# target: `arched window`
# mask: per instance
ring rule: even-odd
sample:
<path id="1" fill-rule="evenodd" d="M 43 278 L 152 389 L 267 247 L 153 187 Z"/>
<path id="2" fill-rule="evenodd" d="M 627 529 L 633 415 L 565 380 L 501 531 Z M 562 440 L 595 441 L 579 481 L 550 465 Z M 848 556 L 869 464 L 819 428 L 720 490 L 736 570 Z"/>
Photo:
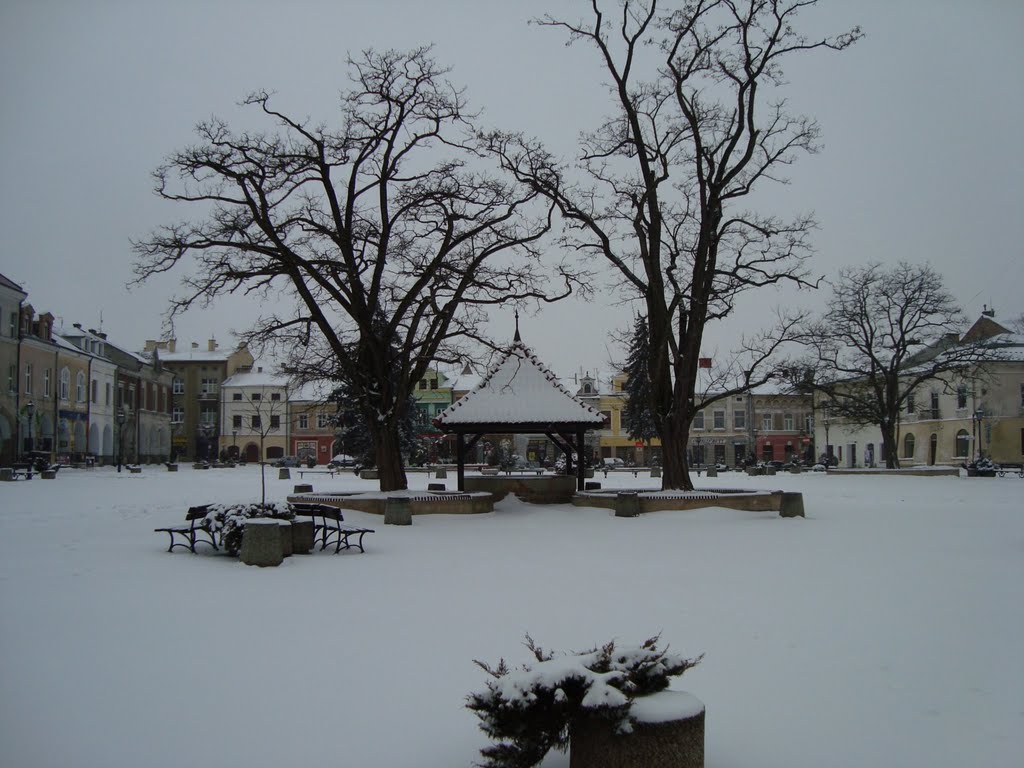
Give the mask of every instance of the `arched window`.
<path id="1" fill-rule="evenodd" d="M 904 458 L 913 460 L 915 451 L 915 437 L 912 433 L 905 434 L 904 443 Z"/>
<path id="2" fill-rule="evenodd" d="M 81 371 L 77 373 L 76 380 L 76 390 L 77 402 L 85 402 L 86 398 L 85 378 L 85 374 Z"/>
<path id="3" fill-rule="evenodd" d="M 970 438 L 969 434 L 966 430 L 962 429 L 957 432 L 955 440 L 955 457 L 966 457 L 969 455 L 970 445 Z"/>
<path id="4" fill-rule="evenodd" d="M 59 383 L 59 398 L 65 401 L 69 399 L 70 379 L 70 373 L 69 368 L 65 367 L 61 369 Z"/>

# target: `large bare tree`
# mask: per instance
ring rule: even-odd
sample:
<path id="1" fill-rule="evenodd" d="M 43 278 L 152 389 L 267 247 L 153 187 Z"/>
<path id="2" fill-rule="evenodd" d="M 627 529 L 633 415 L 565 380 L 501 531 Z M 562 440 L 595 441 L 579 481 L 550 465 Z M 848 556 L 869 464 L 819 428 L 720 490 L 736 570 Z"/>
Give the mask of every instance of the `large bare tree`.
<path id="1" fill-rule="evenodd" d="M 898 435 L 901 412 L 922 384 L 931 381 L 949 382 L 986 361 L 998 359 L 998 352 L 983 341 L 961 343 L 958 333 L 966 321 L 954 297 L 945 289 L 942 276 L 930 266 L 901 262 L 889 268 L 878 262 L 842 269 L 832 283 L 832 293 L 825 313 L 805 329 L 804 342 L 813 350 L 812 357 L 801 369 L 797 386 L 816 392 L 828 412 L 853 424 L 876 425 L 881 432 L 887 468 L 899 468 Z"/>
<path id="2" fill-rule="evenodd" d="M 408 52 L 367 52 L 349 61 L 351 88 L 341 95 L 341 120 L 334 129 L 295 119 L 274 108 L 269 93 L 255 93 L 243 101 L 274 126 L 269 132 L 235 131 L 216 118 L 197 126 L 198 143 L 171 155 L 155 173 L 156 193 L 164 199 L 194 206 L 200 219 L 163 227 L 135 245 L 137 278 L 145 279 L 189 261 L 184 294 L 172 301 L 171 316 L 229 293 L 253 294 L 263 302 L 264 316 L 246 336 L 253 345 L 273 340 L 293 349 L 311 348 L 326 377 L 346 380 L 371 433 L 383 491 L 407 487 L 397 429 L 412 390 L 433 359 L 457 355 L 460 340 L 475 335 L 487 306 L 514 300 L 552 300 L 569 294 L 578 285 L 571 269 L 556 266 L 556 280 L 539 264 L 538 242 L 551 226 L 551 204 L 534 189 L 510 177 L 482 151 L 463 93 L 451 84 L 427 47 Z"/>
<path id="3" fill-rule="evenodd" d="M 784 169 L 800 155 L 816 151 L 819 129 L 813 119 L 790 114 L 780 96 L 784 60 L 817 49 L 843 50 L 861 35 L 856 28 L 840 36 L 810 41 L 795 30 L 796 15 L 816 0 L 696 0 L 677 10 L 660 11 L 656 0 L 623 0 L 614 16 L 606 16 L 598 0 L 592 0 L 589 18 L 573 23 L 546 17 L 538 23 L 566 31 L 571 42 L 581 42 L 596 50 L 608 82 L 612 111 L 604 123 L 581 135 L 581 159 L 571 167 L 558 162 L 537 141 L 511 134 L 492 135 L 490 140 L 516 175 L 553 201 L 568 224 L 567 241 L 578 251 L 603 257 L 619 275 L 626 293 L 642 300 L 649 330 L 650 406 L 664 451 L 663 488 L 693 488 L 685 458 L 706 325 L 729 316 L 745 291 L 781 283 L 811 285 L 805 265 L 813 219 L 805 214 L 786 220 L 743 208 L 745 198 L 769 182 L 780 182 Z M 722 395 L 761 383 L 773 373 L 768 365 L 755 370 L 751 363 Z M 748 359 L 766 361 L 765 355 L 754 354 Z"/>

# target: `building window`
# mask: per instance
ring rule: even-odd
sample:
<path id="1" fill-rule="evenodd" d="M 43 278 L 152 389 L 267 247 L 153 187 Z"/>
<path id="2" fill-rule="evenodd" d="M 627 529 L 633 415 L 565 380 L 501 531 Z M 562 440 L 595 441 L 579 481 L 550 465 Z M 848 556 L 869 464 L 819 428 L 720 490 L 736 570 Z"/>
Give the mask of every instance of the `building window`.
<path id="1" fill-rule="evenodd" d="M 916 409 L 915 395 L 911 393 L 907 396 L 906 405 L 906 409 L 908 414 L 914 414 Z"/>
<path id="2" fill-rule="evenodd" d="M 18 332 L 18 312 L 11 312 L 9 316 L 9 335 L 11 339 L 17 338 Z"/>
<path id="3" fill-rule="evenodd" d="M 252 430 L 257 431 L 262 428 L 262 423 L 260 415 L 256 414 L 251 416 L 250 421 L 250 425 Z"/>
<path id="4" fill-rule="evenodd" d="M 421 379 L 418 383 L 419 387 L 420 390 L 424 390 L 427 388 L 427 384 L 425 379 Z"/>
<path id="5" fill-rule="evenodd" d="M 931 404 L 931 410 L 930 419 L 936 419 L 940 418 L 939 413 L 940 413 L 939 406 L 939 394 L 937 391 L 933 391 L 930 398 Z"/>
<path id="6" fill-rule="evenodd" d="M 261 399 L 261 393 L 252 393 L 251 396 L 251 400 L 255 402 L 256 401 L 260 401 Z"/>
<path id="7" fill-rule="evenodd" d="M 967 389 L 963 386 L 958 386 L 956 394 L 956 409 L 966 409 L 967 405 Z"/>
<path id="8" fill-rule="evenodd" d="M 217 379 L 213 378 L 202 378 L 201 383 L 200 396 L 207 396 L 217 394 L 219 388 Z"/>
<path id="9" fill-rule="evenodd" d="M 745 417 L 745 411 L 737 408 L 734 412 L 734 429 L 741 430 L 746 428 Z"/>
<path id="10" fill-rule="evenodd" d="M 200 422 L 203 424 L 215 424 L 216 420 L 217 412 L 216 408 L 208 407 L 203 407 L 200 413 Z"/>
<path id="11" fill-rule="evenodd" d="M 794 427 L 794 419 L 792 413 L 785 413 L 784 416 L 784 431 L 793 431 Z"/>
<path id="12" fill-rule="evenodd" d="M 904 458 L 913 460 L 915 451 L 915 438 L 913 434 L 909 433 L 904 436 Z"/>
<path id="13" fill-rule="evenodd" d="M 297 425 L 298 429 L 308 429 L 309 425 L 309 419 L 308 414 L 303 413 L 299 415 L 297 421 Z"/>
<path id="14" fill-rule="evenodd" d="M 970 438 L 969 434 L 966 430 L 962 429 L 957 432 L 955 440 L 955 456 L 966 458 L 969 453 L 969 448 Z"/>
<path id="15" fill-rule="evenodd" d="M 179 406 L 173 406 L 171 414 L 171 422 L 174 424 L 180 424 L 184 422 L 184 411 L 183 407 Z"/>
<path id="16" fill-rule="evenodd" d="M 48 399 L 51 395 L 51 370 L 48 368 L 44 370 L 44 396 Z"/>
<path id="17" fill-rule="evenodd" d="M 25 394 L 32 394 L 32 364 L 26 364 L 25 369 Z"/>
<path id="18" fill-rule="evenodd" d="M 434 390 L 438 389 L 438 379 L 435 378 L 430 380 L 430 389 Z"/>
<path id="19" fill-rule="evenodd" d="M 765 431 L 773 431 L 773 419 L 772 414 L 762 414 L 762 429 Z"/>
<path id="20" fill-rule="evenodd" d="M 238 392 L 239 393 L 232 393 L 232 401 L 242 401 L 243 397 L 242 393 Z"/>
<path id="21" fill-rule="evenodd" d="M 172 393 L 176 395 L 183 395 L 185 392 L 185 383 L 183 379 L 176 377 L 174 377 L 172 384 Z"/>
<path id="22" fill-rule="evenodd" d="M 272 392 L 270 397 L 271 401 L 280 401 L 281 399 L 281 394 L 278 392 Z"/>
<path id="23" fill-rule="evenodd" d="M 328 427 L 330 422 L 329 420 L 330 418 L 328 414 L 322 413 L 317 413 L 317 429 L 324 429 Z"/>
<path id="24" fill-rule="evenodd" d="M 16 393 L 16 385 L 17 373 L 15 364 L 10 364 L 8 372 L 8 393 L 12 394 Z"/>
<path id="25" fill-rule="evenodd" d="M 91 402 L 94 404 L 98 404 L 98 380 L 94 379 L 91 382 Z"/>
<path id="26" fill-rule="evenodd" d="M 232 426 L 233 430 L 240 430 L 242 427 L 242 416 L 238 414 L 232 416 Z"/>
<path id="27" fill-rule="evenodd" d="M 112 387 L 111 383 L 107 382 L 105 385 L 105 405 L 111 405 Z"/>
<path id="28" fill-rule="evenodd" d="M 135 408 L 136 399 L 135 395 L 136 391 L 135 385 L 129 385 L 128 390 L 128 396 L 127 405 L 130 410 Z"/>
<path id="29" fill-rule="evenodd" d="M 693 420 L 693 429 L 699 430 L 703 430 L 705 426 L 704 412 L 702 410 L 695 412 Z"/>
<path id="30" fill-rule="evenodd" d="M 1023 382 L 1020 386 L 1020 406 L 1023 410 L 1024 408 L 1024 384 Z"/>
<path id="31" fill-rule="evenodd" d="M 272 414 L 270 417 L 270 429 L 275 430 L 280 429 L 280 415 L 276 414 Z"/>
<path id="32" fill-rule="evenodd" d="M 82 403 L 86 401 L 85 376 L 84 372 L 78 372 L 76 376 L 76 394 L 77 402 Z"/>
<path id="33" fill-rule="evenodd" d="M 713 410 L 713 428 L 717 430 L 721 430 L 725 429 L 725 410 Z"/>

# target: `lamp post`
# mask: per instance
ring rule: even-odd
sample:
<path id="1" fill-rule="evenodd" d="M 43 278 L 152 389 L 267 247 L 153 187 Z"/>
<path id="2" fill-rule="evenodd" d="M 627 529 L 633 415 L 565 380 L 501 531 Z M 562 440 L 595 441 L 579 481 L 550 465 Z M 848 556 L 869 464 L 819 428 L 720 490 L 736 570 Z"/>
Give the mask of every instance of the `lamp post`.
<path id="1" fill-rule="evenodd" d="M 237 429 L 232 429 L 232 460 L 238 460 L 238 452 L 236 442 L 238 431 Z"/>
<path id="2" fill-rule="evenodd" d="M 826 467 L 831 466 L 832 450 L 829 438 L 830 418 L 828 411 L 825 411 L 822 422 L 825 430 L 826 444 Z"/>
<path id="3" fill-rule="evenodd" d="M 120 473 L 122 469 L 123 459 L 124 426 L 127 419 L 127 415 L 123 409 L 118 409 L 116 413 L 116 421 L 118 425 L 118 448 L 117 471 Z"/>
<path id="4" fill-rule="evenodd" d="M 33 401 L 29 401 L 25 406 L 26 418 L 27 416 L 28 436 L 25 445 L 27 453 L 31 454 L 34 449 L 33 438 L 33 426 L 35 406 Z"/>
<path id="5" fill-rule="evenodd" d="M 985 413 L 983 407 L 978 407 L 973 414 L 975 437 L 975 447 L 976 449 L 975 462 L 983 458 L 982 439 L 982 434 L 983 420 Z"/>
<path id="6" fill-rule="evenodd" d="M 700 473 L 701 465 L 703 464 L 702 441 L 701 437 L 697 437 L 694 439 L 695 453 L 695 463 L 697 464 L 698 474 Z"/>

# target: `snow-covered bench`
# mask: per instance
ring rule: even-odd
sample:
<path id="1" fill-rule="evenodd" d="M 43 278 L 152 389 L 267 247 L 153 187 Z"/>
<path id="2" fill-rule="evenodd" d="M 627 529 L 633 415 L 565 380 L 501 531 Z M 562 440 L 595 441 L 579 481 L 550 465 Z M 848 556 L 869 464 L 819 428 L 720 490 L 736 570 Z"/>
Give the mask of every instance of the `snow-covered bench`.
<path id="1" fill-rule="evenodd" d="M 164 527 L 157 528 L 153 531 L 167 533 L 170 538 L 170 545 L 167 551 L 170 552 L 177 546 L 185 548 L 195 554 L 195 547 L 197 543 L 209 543 L 215 550 L 219 549 L 214 534 L 201 524 L 205 519 L 210 505 L 191 506 L 186 514 L 186 523 Z M 175 537 L 180 537 L 180 541 Z"/>
<path id="2" fill-rule="evenodd" d="M 289 505 L 296 516 L 312 516 L 314 523 L 314 542 L 319 538 L 321 552 L 333 543 L 337 554 L 343 549 L 357 548 L 364 553 L 363 538 L 366 533 L 374 533 L 373 529 L 365 528 L 345 523 L 342 511 L 338 508 L 330 505 L 317 503 L 297 503 L 293 502 Z"/>

